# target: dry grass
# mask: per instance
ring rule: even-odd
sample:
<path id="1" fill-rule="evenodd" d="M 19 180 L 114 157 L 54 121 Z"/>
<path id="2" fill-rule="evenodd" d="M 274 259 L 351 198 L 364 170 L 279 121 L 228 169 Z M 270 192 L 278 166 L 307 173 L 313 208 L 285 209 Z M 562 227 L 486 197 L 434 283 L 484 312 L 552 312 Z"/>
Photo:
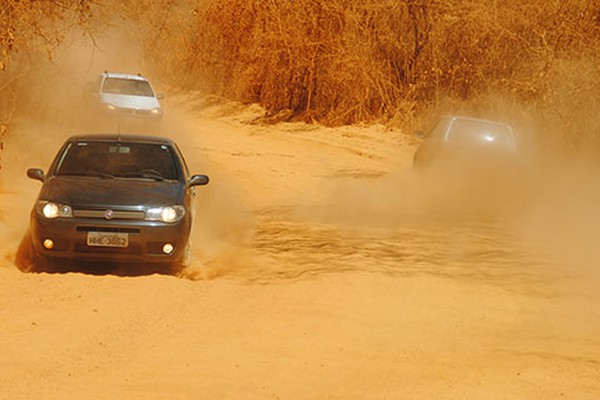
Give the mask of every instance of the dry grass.
<path id="1" fill-rule="evenodd" d="M 142 18 L 136 18 L 143 32 L 154 32 L 144 38 L 149 59 L 178 84 L 198 88 L 248 103 L 260 103 L 275 116 L 284 110 L 296 118 L 335 125 L 384 119 L 402 124 L 411 123 L 430 109 L 438 111 L 448 98 L 470 103 L 475 110 L 498 108 L 490 100 L 492 93 L 534 115 L 544 127 L 567 135 L 569 143 L 575 145 L 592 137 L 596 124 L 591 117 L 598 112 L 594 99 L 597 85 L 600 42 L 600 2 L 596 0 L 571 1 L 519 0 L 504 2 L 417 0 L 267 0 L 259 2 L 240 0 L 202 1 L 178 4 L 176 11 L 165 11 L 172 0 L 147 1 L 161 8 L 148 8 Z M 157 20 L 171 21 L 157 31 L 150 28 Z M 580 127 L 573 129 L 573 115 Z"/>
<path id="2" fill-rule="evenodd" d="M 433 110 L 440 113 L 447 104 L 472 112 L 493 114 L 506 109 L 506 104 L 514 104 L 513 112 L 528 112 L 544 130 L 564 136 L 571 147 L 582 147 L 596 140 L 598 104 L 595 100 L 600 76 L 600 0 L 520 0 L 484 2 L 475 0 L 192 0 L 97 1 L 114 15 L 126 20 L 133 37 L 142 44 L 147 64 L 178 87 L 198 89 L 248 103 L 260 103 L 271 114 L 334 125 L 381 120 L 407 127 Z M 42 15 L 32 5 L 45 3 L 9 0 L 9 7 L 28 5 L 29 9 L 21 9 L 23 25 Z M 90 5 L 89 1 L 64 1 L 71 17 L 84 18 L 88 9 L 78 9 L 77 4 Z M 14 45 L 24 48 L 41 39 L 32 31 L 23 36 L 21 46 L 15 37 Z M 5 5 L 0 35 L 1 45 L 7 47 L 6 9 Z M 95 14 L 93 19 L 101 26 L 109 21 L 106 16 Z M 58 13 L 39 26 L 56 26 Z M 40 41 L 48 45 L 61 42 L 59 33 L 54 41 Z"/>
<path id="3" fill-rule="evenodd" d="M 88 23 L 92 17 L 92 10 L 95 0 L 68 0 L 54 1 L 44 0 L 40 1 L 30 0 L 1 0 L 0 5 L 0 138 L 8 132 L 9 123 L 23 102 L 27 102 L 28 90 L 27 86 L 29 74 L 34 72 L 36 62 L 41 58 L 52 60 L 54 50 L 63 43 L 73 29 L 81 29 L 93 39 Z"/>

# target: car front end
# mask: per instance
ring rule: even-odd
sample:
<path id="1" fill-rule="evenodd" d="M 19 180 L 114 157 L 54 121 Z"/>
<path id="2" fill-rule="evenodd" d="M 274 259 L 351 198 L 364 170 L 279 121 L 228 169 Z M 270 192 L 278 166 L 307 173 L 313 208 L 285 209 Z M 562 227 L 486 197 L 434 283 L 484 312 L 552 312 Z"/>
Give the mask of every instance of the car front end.
<path id="1" fill-rule="evenodd" d="M 31 238 L 33 247 L 36 253 L 50 261 L 69 260 L 80 260 L 114 262 L 175 263 L 179 263 L 183 261 L 190 232 L 191 218 L 182 205 L 159 207 L 129 206 L 92 207 L 80 206 L 75 207 L 46 200 L 39 200 L 31 213 Z"/>
<path id="2" fill-rule="evenodd" d="M 157 99 L 153 97 L 149 97 L 129 95 L 107 94 L 101 94 L 101 102 L 104 113 L 110 118 L 118 118 L 141 119 L 145 120 L 158 121 L 162 119 L 163 115 L 162 107 Z"/>
<path id="3" fill-rule="evenodd" d="M 42 270 L 49 265 L 91 262 L 122 264 L 169 265 L 172 272 L 189 264 L 189 240 L 192 223 L 194 186 L 207 185 L 209 178 L 205 175 L 190 175 L 178 146 L 168 139 L 133 135 L 84 135 L 70 138 L 56 156 L 47 175 L 41 169 L 32 168 L 27 171 L 28 176 L 43 183 L 30 217 L 30 226 L 19 252 L 27 261 L 22 263 L 26 270 Z"/>
<path id="4" fill-rule="evenodd" d="M 157 94 L 148 80 L 140 74 L 135 75 L 119 73 L 105 72 L 101 77 L 98 95 L 99 99 L 100 110 L 104 116 L 110 120 L 116 120 L 120 122 L 137 123 L 157 123 L 161 121 L 163 116 L 163 111 L 160 102 L 163 96 L 162 94 Z"/>

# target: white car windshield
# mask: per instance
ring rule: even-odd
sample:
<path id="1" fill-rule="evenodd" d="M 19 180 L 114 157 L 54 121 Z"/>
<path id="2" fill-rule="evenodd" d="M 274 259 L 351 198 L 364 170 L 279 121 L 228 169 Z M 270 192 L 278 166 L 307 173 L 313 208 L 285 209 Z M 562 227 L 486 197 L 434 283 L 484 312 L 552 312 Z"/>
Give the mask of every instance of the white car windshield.
<path id="1" fill-rule="evenodd" d="M 120 78 L 105 78 L 102 90 L 105 93 L 130 95 L 150 97 L 154 97 L 154 93 L 149 83 L 144 80 Z"/>
<path id="2" fill-rule="evenodd" d="M 465 142 L 494 143 L 495 145 L 511 147 L 514 146 L 514 140 L 512 130 L 510 126 L 500 123 L 470 119 L 455 119 L 451 124 L 446 134 L 446 140 L 454 142 Z"/>

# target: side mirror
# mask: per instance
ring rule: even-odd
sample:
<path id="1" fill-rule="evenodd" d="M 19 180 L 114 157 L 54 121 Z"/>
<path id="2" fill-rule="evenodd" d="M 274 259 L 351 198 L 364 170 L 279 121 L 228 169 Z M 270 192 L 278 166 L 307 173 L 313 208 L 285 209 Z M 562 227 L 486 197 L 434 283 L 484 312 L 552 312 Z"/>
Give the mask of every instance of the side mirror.
<path id="1" fill-rule="evenodd" d="M 158 93 L 160 94 L 156 94 L 158 95 L 156 96 L 158 100 L 161 100 L 165 98 L 163 97 L 165 97 L 163 93 Z"/>
<path id="2" fill-rule="evenodd" d="M 27 176 L 32 179 L 37 180 L 44 182 L 45 178 L 45 175 L 42 169 L 36 168 L 31 168 L 27 170 Z"/>
<path id="3" fill-rule="evenodd" d="M 206 175 L 200 174 L 196 174 L 191 177 L 189 181 L 189 185 L 190 187 L 195 186 L 200 186 L 207 185 L 209 182 L 209 177 Z"/>

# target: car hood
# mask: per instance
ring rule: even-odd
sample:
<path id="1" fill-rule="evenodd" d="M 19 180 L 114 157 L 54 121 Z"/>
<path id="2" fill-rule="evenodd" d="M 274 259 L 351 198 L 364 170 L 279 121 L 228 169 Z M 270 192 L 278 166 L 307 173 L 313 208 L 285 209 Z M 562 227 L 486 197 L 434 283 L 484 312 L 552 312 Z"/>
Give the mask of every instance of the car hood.
<path id="1" fill-rule="evenodd" d="M 110 104 L 116 107 L 121 108 L 126 108 L 142 110 L 149 110 L 160 107 L 159 101 L 154 97 L 119 94 L 112 94 L 105 93 L 101 94 L 101 102 L 105 104 Z"/>
<path id="2" fill-rule="evenodd" d="M 68 205 L 74 208 L 112 208 L 147 207 L 183 204 L 185 185 L 181 182 L 170 182 L 148 181 L 128 179 L 108 179 L 77 177 L 60 177 L 54 176 L 47 180 L 43 186 L 39 196 L 39 200 L 46 200 Z"/>

